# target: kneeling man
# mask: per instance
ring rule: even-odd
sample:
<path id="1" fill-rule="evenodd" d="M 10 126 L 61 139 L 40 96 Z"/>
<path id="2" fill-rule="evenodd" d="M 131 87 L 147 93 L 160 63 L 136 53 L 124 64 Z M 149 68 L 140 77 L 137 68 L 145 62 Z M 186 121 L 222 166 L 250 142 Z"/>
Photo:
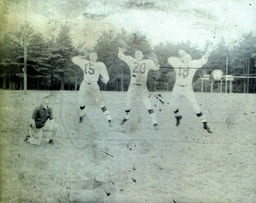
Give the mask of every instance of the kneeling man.
<path id="1" fill-rule="evenodd" d="M 44 138 L 47 143 L 53 143 L 53 138 L 57 131 L 57 126 L 53 119 L 53 115 L 52 110 L 48 105 L 49 105 L 50 99 L 51 96 L 47 96 L 43 98 L 43 100 L 42 104 L 34 109 L 32 116 L 32 118 L 29 125 L 29 134 L 25 139 L 25 141 L 29 142 L 31 144 L 35 144 L 40 145 L 43 138 Z"/>

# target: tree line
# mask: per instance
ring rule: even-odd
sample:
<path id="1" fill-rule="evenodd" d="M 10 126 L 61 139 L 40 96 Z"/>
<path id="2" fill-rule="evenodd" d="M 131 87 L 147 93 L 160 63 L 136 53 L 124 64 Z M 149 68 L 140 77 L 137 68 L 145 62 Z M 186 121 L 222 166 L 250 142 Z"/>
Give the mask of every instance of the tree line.
<path id="1" fill-rule="evenodd" d="M 80 84 L 83 79 L 83 71 L 76 65 L 71 62 L 71 58 L 77 54 L 77 49 L 74 47 L 70 33 L 70 27 L 65 25 L 61 27 L 56 37 L 49 38 L 45 38 L 42 33 L 35 31 L 30 25 L 23 25 L 20 29 L 14 33 L 7 33 L 0 41 L 0 76 L 11 75 L 10 80 L 16 81 L 18 77 L 22 81 L 24 55 L 23 51 L 24 41 L 24 36 L 27 35 L 28 47 L 28 61 L 27 65 L 28 81 L 28 89 L 46 89 L 63 90 L 78 89 Z M 125 54 L 133 56 L 136 49 L 143 51 L 145 58 L 157 58 L 161 67 L 159 77 L 149 71 L 148 80 L 149 89 L 153 89 L 150 85 L 154 83 L 167 83 L 172 87 L 175 81 L 175 73 L 172 67 L 168 64 L 167 59 L 172 56 L 178 56 L 178 50 L 182 49 L 191 55 L 193 59 L 199 59 L 206 51 L 210 43 L 206 42 L 205 47 L 200 49 L 189 41 L 177 43 L 166 42 L 158 44 L 152 47 L 150 42 L 147 38 L 146 35 L 139 31 L 132 33 L 122 30 L 118 33 L 111 31 L 103 32 L 95 44 L 94 49 L 98 54 L 99 60 L 106 64 L 110 78 L 109 83 L 105 86 L 99 82 L 101 88 L 108 90 L 127 90 L 130 81 L 130 71 L 128 66 L 122 61 L 117 56 L 118 47 L 121 46 L 120 41 L 123 41 L 130 47 Z M 223 38 L 219 42 L 209 57 L 208 63 L 198 70 L 194 78 L 193 84 L 196 91 L 200 89 L 200 81 L 199 79 L 202 75 L 209 74 L 215 69 L 219 69 L 226 73 L 226 61 L 228 57 L 228 75 L 256 75 L 255 64 L 255 58 L 251 55 L 256 53 L 256 36 L 252 33 L 247 33 L 240 40 L 230 45 L 227 44 Z M 245 79 L 236 79 L 234 82 L 234 92 L 243 92 Z M 250 92 L 256 92 L 256 82 L 253 78 L 249 83 Z"/>

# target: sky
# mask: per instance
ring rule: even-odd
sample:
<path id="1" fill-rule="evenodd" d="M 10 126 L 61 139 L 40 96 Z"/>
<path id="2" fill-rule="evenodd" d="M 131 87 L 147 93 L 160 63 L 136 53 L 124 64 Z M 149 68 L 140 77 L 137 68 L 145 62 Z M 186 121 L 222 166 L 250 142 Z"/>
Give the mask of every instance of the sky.
<path id="1" fill-rule="evenodd" d="M 116 31 L 123 29 L 130 32 L 141 31 L 147 36 L 153 46 L 159 43 L 172 42 L 176 43 L 189 40 L 196 46 L 203 47 L 207 40 L 216 43 L 219 41 L 222 36 L 230 46 L 240 40 L 244 33 L 252 32 L 256 32 L 256 0 L 250 0 L 174 0 L 94 0 L 96 1 L 88 0 L 42 0 L 38 1 L 32 0 L 27 0 L 27 20 L 34 29 L 43 33 L 46 38 L 56 36 L 62 24 L 68 24 L 71 28 L 71 35 L 75 45 L 85 41 L 87 47 L 92 47 L 102 32 L 111 30 Z M 13 32 L 19 28 L 21 24 L 25 22 L 25 0 L 0 0 L 1 16 L 3 20 L 1 26 L 2 33 L 7 32 Z M 95 20 L 87 15 L 97 15 L 101 20 Z"/>

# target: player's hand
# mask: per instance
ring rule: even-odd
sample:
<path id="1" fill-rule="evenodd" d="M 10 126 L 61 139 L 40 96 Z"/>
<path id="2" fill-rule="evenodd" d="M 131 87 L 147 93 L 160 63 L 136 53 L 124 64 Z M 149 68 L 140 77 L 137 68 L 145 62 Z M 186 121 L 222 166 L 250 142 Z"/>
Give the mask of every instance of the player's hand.
<path id="1" fill-rule="evenodd" d="M 29 125 L 30 129 L 31 128 L 33 127 L 33 123 L 35 123 L 35 120 L 33 119 L 31 119 Z"/>
<path id="2" fill-rule="evenodd" d="M 103 83 L 103 78 L 100 74 L 99 78 Z"/>
<path id="3" fill-rule="evenodd" d="M 208 43 L 207 49 L 206 53 L 210 53 L 215 49 L 217 45 L 215 45 L 212 43 Z"/>
<path id="4" fill-rule="evenodd" d="M 100 74 L 99 78 L 104 84 L 108 84 L 107 83 L 101 75 Z"/>
<path id="5" fill-rule="evenodd" d="M 80 43 L 77 47 L 77 49 L 82 49 L 82 48 L 85 43 L 86 42 L 84 42 Z"/>
<path id="6" fill-rule="evenodd" d="M 157 67 L 158 65 L 158 69 L 160 67 L 159 62 L 159 61 L 156 55 L 150 55 L 148 58 L 152 60 Z"/>
<path id="7" fill-rule="evenodd" d="M 88 55 L 88 51 L 85 49 L 78 49 L 78 51 L 79 55 L 80 55 L 86 58 Z"/>
<path id="8" fill-rule="evenodd" d="M 118 51 L 124 53 L 126 50 L 127 49 L 118 47 Z"/>
<path id="9" fill-rule="evenodd" d="M 121 39 L 119 39 L 118 42 L 119 47 L 123 49 L 127 50 L 129 47 L 125 41 Z"/>
<path id="10" fill-rule="evenodd" d="M 125 48 L 122 48 L 118 47 L 118 51 L 119 53 L 123 53 L 127 51 Z"/>

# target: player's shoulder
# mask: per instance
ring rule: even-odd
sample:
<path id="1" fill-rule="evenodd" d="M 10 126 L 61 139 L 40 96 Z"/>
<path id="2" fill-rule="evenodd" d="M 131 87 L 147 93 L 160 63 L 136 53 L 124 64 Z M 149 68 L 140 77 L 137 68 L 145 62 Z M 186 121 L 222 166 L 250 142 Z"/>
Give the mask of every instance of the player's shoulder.
<path id="1" fill-rule="evenodd" d="M 80 56 L 76 56 L 72 57 L 72 59 L 73 63 L 75 61 L 76 62 L 80 60 Z"/>
<path id="2" fill-rule="evenodd" d="M 77 64 L 84 63 L 88 63 L 88 60 L 84 58 L 83 58 L 80 56 L 76 56 L 72 58 L 72 61 Z"/>
<path id="3" fill-rule="evenodd" d="M 96 62 L 95 64 L 100 67 L 106 67 L 106 65 L 102 62 L 98 61 L 100 62 Z"/>
<path id="4" fill-rule="evenodd" d="M 169 56 L 168 61 L 179 61 L 181 60 L 177 57 L 170 57 Z"/>
<path id="5" fill-rule="evenodd" d="M 157 64 L 151 59 L 144 59 L 143 62 L 150 66 L 153 66 Z"/>
<path id="6" fill-rule="evenodd" d="M 181 66 L 182 64 L 181 60 L 179 58 L 175 57 L 172 57 L 168 58 L 169 65 L 170 64 L 173 66 Z"/>
<path id="7" fill-rule="evenodd" d="M 202 61 L 203 60 L 198 59 L 200 60 L 193 60 L 190 62 L 190 66 L 193 67 L 197 67 L 201 65 Z"/>
<path id="8" fill-rule="evenodd" d="M 199 60 L 192 60 L 189 65 L 191 66 L 189 67 L 191 67 L 199 62 L 197 61 Z"/>
<path id="9" fill-rule="evenodd" d="M 134 62 L 137 61 L 136 59 L 131 56 L 127 55 L 126 54 L 125 59 L 128 61 Z"/>
<path id="10" fill-rule="evenodd" d="M 153 63 L 153 60 L 151 59 L 144 59 L 143 62 L 149 63 Z"/>

